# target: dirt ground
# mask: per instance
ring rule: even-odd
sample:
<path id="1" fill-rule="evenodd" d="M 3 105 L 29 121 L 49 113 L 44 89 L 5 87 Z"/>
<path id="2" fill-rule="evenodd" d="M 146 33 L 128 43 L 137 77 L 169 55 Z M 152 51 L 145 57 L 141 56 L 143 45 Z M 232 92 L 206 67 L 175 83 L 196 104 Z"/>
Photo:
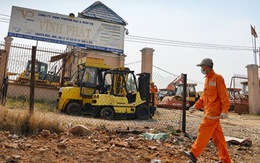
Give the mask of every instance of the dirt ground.
<path id="1" fill-rule="evenodd" d="M 197 131 L 197 127 L 188 130 L 189 136 L 181 132 L 175 131 L 168 129 L 172 132 L 164 135 L 165 140 L 155 139 L 149 140 L 144 136 L 146 132 L 151 134 L 152 128 L 148 126 L 141 128 L 128 128 L 116 127 L 112 129 L 105 128 L 104 125 L 96 128 L 89 128 L 88 134 L 78 135 L 65 132 L 60 134 L 52 133 L 48 131 L 43 131 L 37 135 L 29 136 L 21 136 L 5 131 L 0 131 L 0 162 L 16 163 L 25 163 L 30 162 L 34 163 L 43 162 L 63 163 L 78 162 L 86 163 L 89 162 L 98 163 L 102 162 L 107 163 L 149 163 L 158 160 L 164 163 L 184 163 L 189 160 L 182 155 L 180 151 L 189 149 L 195 138 Z M 221 120 L 221 122 L 225 135 L 243 139 L 248 138 L 253 145 L 237 144 L 228 143 L 228 147 L 231 158 L 234 163 L 252 163 L 259 162 L 260 144 L 259 138 L 260 130 L 260 116 L 248 115 L 239 115 L 230 112 L 228 120 Z M 204 163 L 206 162 L 211 163 L 218 161 L 217 150 L 214 144 L 210 141 L 197 162 Z M 203 116 L 203 112 L 197 112 L 194 114 L 187 113 L 187 121 L 198 126 Z M 160 109 L 159 112 L 170 111 L 168 110 Z"/>

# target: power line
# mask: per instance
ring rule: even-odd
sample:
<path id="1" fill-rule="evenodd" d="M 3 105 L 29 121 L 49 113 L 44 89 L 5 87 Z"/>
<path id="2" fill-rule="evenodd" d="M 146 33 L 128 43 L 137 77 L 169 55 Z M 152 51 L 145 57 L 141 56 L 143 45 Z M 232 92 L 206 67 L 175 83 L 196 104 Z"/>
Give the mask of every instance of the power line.
<path id="1" fill-rule="evenodd" d="M 0 22 L 7 23 L 9 23 L 10 17 L 9 15 L 4 14 L 0 14 Z M 7 17 L 9 18 L 6 18 Z"/>
<path id="2" fill-rule="evenodd" d="M 172 73 L 161 68 L 157 66 L 154 65 L 152 66 L 166 73 L 174 76 L 177 77 L 178 75 Z M 138 60 L 140 61 L 130 62 L 132 63 L 127 63 L 124 65 L 129 65 L 139 63 L 142 61 Z"/>
<path id="3" fill-rule="evenodd" d="M 129 65 L 139 63 L 142 61 L 136 61 L 134 62 L 127 63 L 124 65 Z"/>
<path id="4" fill-rule="evenodd" d="M 0 22 L 6 23 L 10 23 L 7 21 L 0 20 Z"/>
<path id="5" fill-rule="evenodd" d="M 193 48 L 206 49 L 225 50 L 247 51 L 251 51 L 253 50 L 252 47 L 244 46 L 231 45 L 213 44 L 205 43 L 193 42 L 183 41 L 164 39 L 157 38 L 138 36 L 130 35 L 126 35 L 125 40 L 126 41 L 131 42 L 142 43 L 159 45 L 168 46 L 182 47 Z M 0 18 L 0 22 L 8 23 L 9 21 L 9 19 L 4 18 Z M 1 16 L 10 17 L 9 15 L 4 14 L 0 14 Z"/>
<path id="6" fill-rule="evenodd" d="M 244 47 L 248 48 L 247 46 L 243 46 L 231 45 L 226 45 L 216 44 L 202 43 L 192 42 L 182 41 L 172 40 L 166 39 L 154 38 L 139 36 L 127 35 L 127 37 L 139 39 L 140 41 L 140 39 L 143 40 L 153 40 L 162 42 L 171 43 L 173 42 L 174 43 L 190 44 L 194 44 L 201 45 L 201 44 L 209 46 L 225 46 L 240 47 Z"/>
<path id="7" fill-rule="evenodd" d="M 211 47 L 228 48 L 240 48 L 247 49 L 251 50 L 251 47 L 244 46 L 230 45 L 213 44 L 205 43 L 190 42 L 184 41 L 171 40 L 165 39 L 154 38 L 139 36 L 135 36 L 129 35 L 129 39 L 134 39 L 144 41 L 150 41 L 159 43 L 174 44 L 189 45 L 187 46 L 193 45 L 200 46 Z"/>
<path id="8" fill-rule="evenodd" d="M 1 20 L 9 21 L 10 20 L 6 18 L 2 18 L 0 17 Z"/>
<path id="9" fill-rule="evenodd" d="M 166 73 L 175 77 L 178 77 L 179 75 L 174 74 L 166 70 L 155 65 L 152 66 L 160 70 L 161 71 L 165 72 Z M 188 79 L 189 81 L 200 84 L 204 84 L 205 83 L 193 80 Z M 127 63 L 124 65 L 129 65 L 139 63 L 142 61 L 137 61 L 135 62 Z"/>
<path id="10" fill-rule="evenodd" d="M 176 77 L 180 75 L 178 75 L 174 74 L 161 68 L 157 66 L 154 65 L 152 66 L 164 72 L 174 76 Z"/>
<path id="11" fill-rule="evenodd" d="M 145 41 L 131 40 L 126 38 L 125 41 L 131 42 L 142 43 L 150 44 L 159 45 L 169 46 L 180 47 L 192 48 L 207 49 L 223 50 L 229 50 L 244 51 L 252 51 L 252 49 L 250 48 L 241 48 L 225 47 L 211 47 L 203 46 L 193 45 L 177 44 L 161 43 L 149 41 Z"/>
<path id="12" fill-rule="evenodd" d="M 252 51 L 252 47 L 244 46 L 230 45 L 214 44 L 204 43 L 190 42 L 173 40 L 163 39 L 146 37 L 140 36 L 126 35 L 126 36 L 125 40 L 131 42 L 143 43 L 160 45 L 171 46 L 181 47 L 196 48 L 210 49 L 225 50 L 239 50 L 248 51 Z"/>
<path id="13" fill-rule="evenodd" d="M 4 14 L 0 14 L 1 16 L 10 17 L 9 15 Z"/>
<path id="14" fill-rule="evenodd" d="M 178 77 L 179 75 L 174 74 L 168 71 L 166 71 L 166 70 L 154 65 L 152 66 L 166 73 L 174 76 L 174 77 Z M 188 79 L 189 81 L 200 84 L 205 84 L 202 82 Z"/>
<path id="15" fill-rule="evenodd" d="M 3 18 L 0 17 L 0 22 L 9 23 L 9 19 Z"/>

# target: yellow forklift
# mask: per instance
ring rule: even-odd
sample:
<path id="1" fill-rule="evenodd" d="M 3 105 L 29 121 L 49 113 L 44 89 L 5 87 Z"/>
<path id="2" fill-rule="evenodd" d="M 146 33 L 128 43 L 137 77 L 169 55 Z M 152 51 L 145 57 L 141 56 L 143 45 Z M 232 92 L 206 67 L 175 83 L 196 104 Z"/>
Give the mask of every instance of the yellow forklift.
<path id="1" fill-rule="evenodd" d="M 71 115 L 78 115 L 89 114 L 96 118 L 111 119 L 117 118 L 147 119 L 151 118 L 154 114 L 156 108 L 153 106 L 149 107 L 150 96 L 149 87 L 150 73 L 144 73 L 138 74 L 138 84 L 137 82 L 135 74 L 127 68 L 121 68 L 110 70 L 109 66 L 105 64 L 103 59 L 97 58 L 89 58 L 87 57 L 80 60 L 78 66 L 78 73 L 74 81 L 67 82 L 67 86 L 60 87 L 58 98 L 58 104 L 57 109 Z"/>
<path id="2" fill-rule="evenodd" d="M 143 120 L 151 118 L 154 114 L 155 110 L 155 107 L 149 107 L 150 97 L 149 87 L 150 81 L 150 73 L 144 73 L 138 74 L 138 84 L 135 76 L 134 71 L 132 71 L 127 68 L 122 68 L 120 69 L 116 69 L 105 71 L 104 77 L 104 81 L 102 82 L 101 87 L 102 91 L 97 94 L 93 94 L 92 104 L 92 108 L 91 112 L 93 117 L 99 117 L 103 119 L 115 119 L 119 118 L 132 119 L 139 119 Z"/>

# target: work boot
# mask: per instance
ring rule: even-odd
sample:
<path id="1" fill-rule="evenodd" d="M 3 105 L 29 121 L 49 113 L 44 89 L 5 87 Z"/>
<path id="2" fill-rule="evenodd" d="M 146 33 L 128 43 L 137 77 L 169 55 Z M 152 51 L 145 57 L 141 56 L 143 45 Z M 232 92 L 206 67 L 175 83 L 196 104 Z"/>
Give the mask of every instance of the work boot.
<path id="1" fill-rule="evenodd" d="M 189 152 L 182 150 L 182 153 L 191 160 L 194 162 L 192 163 L 196 163 L 197 159 L 195 157 L 192 152 Z"/>

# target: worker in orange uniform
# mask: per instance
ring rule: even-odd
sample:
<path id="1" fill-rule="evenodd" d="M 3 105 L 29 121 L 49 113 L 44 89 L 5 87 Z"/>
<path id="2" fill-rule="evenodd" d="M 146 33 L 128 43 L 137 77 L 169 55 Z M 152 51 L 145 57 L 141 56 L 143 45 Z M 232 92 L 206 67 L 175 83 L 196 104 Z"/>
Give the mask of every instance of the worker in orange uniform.
<path id="1" fill-rule="evenodd" d="M 156 109 L 157 103 L 158 103 L 157 100 L 157 95 L 158 89 L 156 85 L 155 85 L 153 81 L 150 81 L 150 106 L 153 106 L 153 111 L 154 109 L 153 114 Z"/>
<path id="2" fill-rule="evenodd" d="M 206 58 L 201 61 L 201 63 L 196 65 L 201 67 L 201 71 L 205 76 L 204 92 L 198 101 L 194 105 L 189 108 L 189 110 L 192 114 L 196 110 L 202 108 L 204 109 L 204 113 L 205 117 L 199 127 L 197 138 L 193 144 L 190 151 L 182 151 L 183 154 L 189 158 L 194 162 L 196 162 L 198 158 L 204 149 L 211 138 L 217 147 L 218 149 L 218 154 L 220 159 L 219 163 L 232 163 L 228 151 L 227 146 L 220 122 L 220 119 L 224 119 L 228 118 L 228 111 L 230 104 L 228 96 L 227 91 L 223 77 L 220 75 L 215 73 L 213 69 L 213 62 L 210 58 Z"/>

